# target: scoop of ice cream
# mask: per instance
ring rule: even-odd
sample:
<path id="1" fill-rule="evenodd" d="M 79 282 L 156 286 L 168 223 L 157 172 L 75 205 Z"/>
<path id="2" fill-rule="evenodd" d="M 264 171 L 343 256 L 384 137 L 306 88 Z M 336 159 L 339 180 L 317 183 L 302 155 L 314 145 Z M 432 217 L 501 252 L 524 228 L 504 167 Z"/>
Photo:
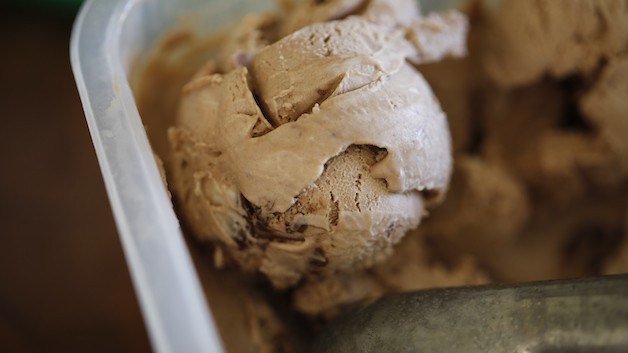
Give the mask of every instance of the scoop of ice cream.
<path id="1" fill-rule="evenodd" d="M 593 190 L 606 190 L 625 184 L 628 179 L 628 144 L 623 136 L 628 135 L 628 125 L 625 112 L 628 107 L 623 98 L 628 94 L 628 59 L 612 58 L 596 79 L 588 82 L 579 78 L 570 83 L 545 82 L 504 91 L 487 91 L 483 120 L 483 151 L 486 157 L 498 164 L 503 165 L 527 184 L 535 199 L 537 211 L 566 206 L 579 201 Z M 566 90 L 565 85 L 587 85 L 573 93 Z"/>
<path id="2" fill-rule="evenodd" d="M 405 60 L 413 57 L 421 59 L 416 46 L 405 38 L 409 30 L 400 25 L 383 25 L 352 15 L 346 19 L 310 25 L 256 52 L 248 51 L 248 68 L 237 61 L 230 61 L 233 69 L 211 74 L 206 69 L 184 88 L 176 126 L 169 133 L 172 149 L 170 161 L 170 181 L 187 224 L 198 237 L 221 243 L 218 263 L 232 262 L 246 271 L 264 273 L 278 289 L 294 285 L 305 275 L 322 276 L 369 267 L 385 259 L 407 230 L 417 227 L 424 212 L 425 203 L 440 199 L 447 189 L 452 166 L 451 145 L 446 118 L 430 88 L 421 75 Z M 463 52 L 464 40 L 445 43 L 452 56 Z M 462 16 L 456 31 L 464 31 L 466 22 Z M 255 27 L 267 22 L 250 19 Z M 432 31 L 430 35 L 441 35 L 440 31 Z M 220 63 L 209 68 L 226 67 Z"/>
<path id="3" fill-rule="evenodd" d="M 453 88 L 438 84 L 454 71 L 430 72 L 429 79 L 440 99 L 451 94 L 459 99 L 441 99 L 445 111 L 451 111 L 460 100 L 472 101 L 467 114 L 470 124 L 466 134 L 453 134 L 454 138 L 467 138 L 467 145 L 460 149 L 447 199 L 418 230 L 430 238 L 436 258 L 457 259 L 470 253 L 494 279 L 502 281 L 524 281 L 626 272 L 626 196 L 628 181 L 627 105 L 624 97 L 628 96 L 628 67 L 626 57 L 626 2 L 610 1 L 482 1 L 483 11 L 474 12 L 475 21 L 472 26 L 467 74 L 474 80 L 469 86 Z"/>
<path id="4" fill-rule="evenodd" d="M 625 53 L 628 48 L 628 3 L 623 0 L 558 0 L 554 1 L 484 0 L 482 8 L 489 34 L 485 36 L 486 44 L 484 49 L 485 68 L 492 79 L 497 83 L 504 86 L 522 85 L 538 80 L 545 74 L 558 78 L 577 73 L 592 73 L 598 66 L 601 61 L 606 60 L 620 53 Z"/>

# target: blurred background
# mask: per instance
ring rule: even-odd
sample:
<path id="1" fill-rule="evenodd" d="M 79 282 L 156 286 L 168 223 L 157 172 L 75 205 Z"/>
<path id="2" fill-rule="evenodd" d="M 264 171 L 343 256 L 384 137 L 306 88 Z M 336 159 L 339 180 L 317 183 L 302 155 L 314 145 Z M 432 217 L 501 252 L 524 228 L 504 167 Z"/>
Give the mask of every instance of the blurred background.
<path id="1" fill-rule="evenodd" d="M 150 347 L 117 234 L 71 70 L 69 56 L 69 42 L 72 25 L 81 0 L 17 0 L 0 2 L 0 41 L 5 46 L 0 57 L 0 115 L 2 119 L 0 130 L 0 288 L 0 352 L 150 352 Z"/>

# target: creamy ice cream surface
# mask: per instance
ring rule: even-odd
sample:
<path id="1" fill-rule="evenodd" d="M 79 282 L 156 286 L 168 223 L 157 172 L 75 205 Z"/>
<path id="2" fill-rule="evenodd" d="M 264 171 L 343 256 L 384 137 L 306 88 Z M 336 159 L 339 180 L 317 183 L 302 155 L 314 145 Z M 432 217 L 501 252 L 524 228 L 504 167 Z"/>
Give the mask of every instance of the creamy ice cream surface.
<path id="1" fill-rule="evenodd" d="M 484 66 L 491 78 L 501 86 L 510 87 L 534 82 L 546 74 L 556 78 L 560 78 L 579 73 L 593 74 L 600 63 L 626 51 L 628 47 L 628 24 L 626 13 L 628 9 L 628 2 L 621 0 L 568 0 L 542 1 L 482 0 L 482 7 L 489 33 L 487 33 L 487 45 L 483 48 Z"/>
<path id="2" fill-rule="evenodd" d="M 233 32 L 238 38 L 246 38 L 245 46 L 238 46 L 239 40 L 225 39 L 229 51 L 220 53 L 223 60 L 207 66 L 184 87 L 176 125 L 168 131 L 171 147 L 169 180 L 186 222 L 196 236 L 218 243 L 216 259 L 219 265 L 229 262 L 248 272 L 262 272 L 278 289 L 292 286 L 305 276 L 325 276 L 373 266 L 389 256 L 393 246 L 410 230 L 418 226 L 427 204 L 438 202 L 446 192 L 452 168 L 451 143 L 445 114 L 422 75 L 408 62 L 429 62 L 448 55 L 459 56 L 465 53 L 466 18 L 458 13 L 420 17 L 410 1 L 368 2 L 350 10 L 350 1 L 332 1 L 316 7 L 314 2 L 306 2 L 291 10 L 297 17 L 302 8 L 314 6 L 322 17 L 284 37 L 272 38 L 273 34 L 295 25 L 263 15 L 247 19 L 243 25 L 257 29 L 259 36 L 242 37 L 242 28 Z M 408 18 L 405 11 L 395 11 L 395 5 L 411 9 L 414 18 Z M 371 6 L 378 6 L 386 21 L 377 16 Z"/>

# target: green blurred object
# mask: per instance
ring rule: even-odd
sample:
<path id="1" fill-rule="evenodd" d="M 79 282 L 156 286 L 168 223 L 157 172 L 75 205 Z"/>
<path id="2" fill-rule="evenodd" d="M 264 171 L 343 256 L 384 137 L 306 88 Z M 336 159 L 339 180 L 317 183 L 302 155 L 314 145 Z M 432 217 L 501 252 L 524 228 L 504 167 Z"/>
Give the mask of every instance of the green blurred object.
<path id="1" fill-rule="evenodd" d="M 10 2 L 12 5 L 19 6 L 25 8 L 30 8 L 44 10 L 51 10 L 67 12 L 70 11 L 76 12 L 79 8 L 83 1 L 84 0 L 15 0 Z"/>

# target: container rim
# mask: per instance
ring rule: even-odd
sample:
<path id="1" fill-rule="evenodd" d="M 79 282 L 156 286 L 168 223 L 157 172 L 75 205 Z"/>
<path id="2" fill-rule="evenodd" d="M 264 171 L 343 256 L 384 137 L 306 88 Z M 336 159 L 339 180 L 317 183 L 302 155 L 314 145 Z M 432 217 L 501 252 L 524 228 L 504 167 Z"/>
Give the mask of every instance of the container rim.
<path id="1" fill-rule="evenodd" d="M 157 352 L 224 352 L 216 327 L 214 323 L 172 205 L 164 186 L 136 106 L 120 54 L 120 43 L 123 25 L 132 11 L 138 10 L 143 0 L 88 0 L 82 5 L 73 27 L 70 43 L 71 65 L 102 174 L 127 263 L 153 348 Z"/>

